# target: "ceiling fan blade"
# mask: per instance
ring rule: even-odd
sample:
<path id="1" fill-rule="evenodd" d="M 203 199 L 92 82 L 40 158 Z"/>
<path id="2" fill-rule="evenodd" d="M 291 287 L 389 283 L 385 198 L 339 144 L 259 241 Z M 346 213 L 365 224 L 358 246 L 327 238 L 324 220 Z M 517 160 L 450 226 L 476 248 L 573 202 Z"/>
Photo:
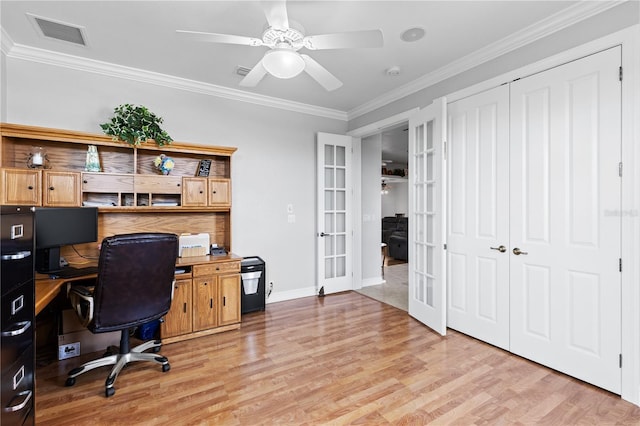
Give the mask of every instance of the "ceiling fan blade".
<path id="1" fill-rule="evenodd" d="M 261 3 L 267 20 L 269 25 L 275 29 L 285 30 L 289 28 L 289 24 L 287 11 L 286 6 L 286 0 L 280 0 L 274 1 L 272 0 L 262 1 Z"/>
<path id="2" fill-rule="evenodd" d="M 331 49 L 354 48 L 383 47 L 383 36 L 381 30 L 368 30 L 366 31 L 360 31 L 340 33 L 329 34 L 308 36 L 304 38 L 304 46 L 311 50 Z"/>
<path id="3" fill-rule="evenodd" d="M 307 55 L 301 54 L 300 56 L 302 57 L 305 63 L 305 67 L 304 71 L 306 72 L 328 91 L 332 91 L 337 89 L 342 86 L 342 82 L 339 80 L 325 68 L 313 59 Z"/>
<path id="4" fill-rule="evenodd" d="M 267 73 L 267 71 L 262 64 L 262 60 L 260 60 L 243 79 L 239 83 L 240 86 L 249 87 L 255 87 L 264 77 Z"/>
<path id="5" fill-rule="evenodd" d="M 263 43 L 261 39 L 250 37 L 226 34 L 222 34 L 203 32 L 180 30 L 176 30 L 177 34 L 195 41 L 218 43 L 233 44 L 256 46 L 261 46 Z"/>

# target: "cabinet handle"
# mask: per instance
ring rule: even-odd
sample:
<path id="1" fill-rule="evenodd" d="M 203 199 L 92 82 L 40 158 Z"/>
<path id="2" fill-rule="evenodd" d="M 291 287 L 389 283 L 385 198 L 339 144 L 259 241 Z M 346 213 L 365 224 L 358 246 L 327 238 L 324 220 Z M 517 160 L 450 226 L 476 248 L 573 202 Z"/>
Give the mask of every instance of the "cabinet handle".
<path id="1" fill-rule="evenodd" d="M 226 306 L 226 296 L 223 296 L 223 306 Z"/>
<path id="2" fill-rule="evenodd" d="M 87 180 L 83 180 L 83 183 L 86 184 L 89 182 Z"/>
<path id="3" fill-rule="evenodd" d="M 54 187 L 52 186 L 48 188 L 50 189 L 48 190 L 54 190 Z"/>
<path id="4" fill-rule="evenodd" d="M 186 313 L 187 311 L 187 305 L 186 301 L 183 305 L 183 312 Z"/>
<path id="5" fill-rule="evenodd" d="M 182 185 L 179 183 L 177 183 L 177 186 L 179 187 Z"/>
<path id="6" fill-rule="evenodd" d="M 210 309 L 213 309 L 213 300 L 211 297 L 210 302 Z"/>
<path id="7" fill-rule="evenodd" d="M 1 332 L 2 337 L 12 337 L 17 336 L 24 333 L 27 329 L 28 330 L 31 325 L 31 321 L 23 321 L 15 324 L 15 325 L 20 327 L 21 328 Z"/>
<path id="8" fill-rule="evenodd" d="M 24 251 L 12 254 L 2 255 L 1 259 L 4 260 L 20 260 L 28 257 L 32 254 L 31 253 L 30 251 Z"/>
<path id="9" fill-rule="evenodd" d="M 201 194 L 205 191 L 200 190 L 199 193 Z"/>
<path id="10" fill-rule="evenodd" d="M 211 192 L 214 194 L 218 193 L 214 190 L 214 191 Z"/>
<path id="11" fill-rule="evenodd" d="M 25 399 L 20 403 L 16 405 L 10 405 L 4 408 L 5 413 L 6 412 L 14 412 L 22 410 L 27 404 L 30 400 L 32 396 L 32 391 L 31 390 L 27 390 L 20 392 L 13 398 L 11 402 L 18 397 L 21 397 Z"/>
<path id="12" fill-rule="evenodd" d="M 33 190 L 35 188 L 33 186 L 29 185 L 28 188 L 29 190 Z"/>

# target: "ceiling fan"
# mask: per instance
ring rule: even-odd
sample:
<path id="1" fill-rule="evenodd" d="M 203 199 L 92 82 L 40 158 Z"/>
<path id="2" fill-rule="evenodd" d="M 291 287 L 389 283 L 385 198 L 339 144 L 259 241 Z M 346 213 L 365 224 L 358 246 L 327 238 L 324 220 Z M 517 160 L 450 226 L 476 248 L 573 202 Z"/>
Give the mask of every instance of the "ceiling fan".
<path id="1" fill-rule="evenodd" d="M 255 87 L 264 77 L 268 73 L 278 78 L 286 79 L 299 75 L 303 70 L 313 78 L 329 92 L 342 86 L 342 82 L 321 65 L 309 56 L 297 52 L 303 48 L 314 50 L 373 47 L 380 47 L 384 44 L 381 30 L 360 31 L 306 36 L 302 27 L 289 21 L 286 6 L 286 0 L 261 2 L 268 24 L 267 28 L 260 38 L 236 35 L 180 30 L 176 32 L 192 40 L 205 42 L 246 45 L 256 47 L 265 46 L 269 48 L 263 57 L 240 82 L 240 86 Z"/>

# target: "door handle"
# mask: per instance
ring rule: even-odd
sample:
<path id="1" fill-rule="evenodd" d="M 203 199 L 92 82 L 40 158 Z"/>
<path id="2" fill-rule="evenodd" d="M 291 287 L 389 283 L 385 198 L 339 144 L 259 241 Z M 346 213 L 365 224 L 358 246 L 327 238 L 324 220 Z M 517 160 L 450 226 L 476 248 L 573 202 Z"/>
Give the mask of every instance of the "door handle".
<path id="1" fill-rule="evenodd" d="M 500 247 L 490 247 L 490 249 L 499 251 L 499 252 L 503 253 L 507 251 L 507 248 L 503 245 L 498 246 Z"/>
<path id="2" fill-rule="evenodd" d="M 327 234 L 323 232 L 322 231 L 319 235 L 320 237 L 329 236 L 331 235 L 329 234 Z"/>
<path id="3" fill-rule="evenodd" d="M 525 252 L 520 249 L 516 247 L 516 248 L 513 249 L 513 253 L 516 255 L 528 255 L 528 252 Z"/>

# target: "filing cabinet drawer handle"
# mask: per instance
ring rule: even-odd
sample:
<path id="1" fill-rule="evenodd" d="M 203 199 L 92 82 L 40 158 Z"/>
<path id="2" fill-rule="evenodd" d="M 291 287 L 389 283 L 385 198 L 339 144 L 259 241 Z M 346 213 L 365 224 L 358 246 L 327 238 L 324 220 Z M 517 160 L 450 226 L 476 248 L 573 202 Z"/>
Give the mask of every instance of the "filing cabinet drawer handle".
<path id="1" fill-rule="evenodd" d="M 31 251 L 23 251 L 15 253 L 12 254 L 2 255 L 2 260 L 19 260 L 24 259 L 30 256 L 31 256 Z"/>
<path id="2" fill-rule="evenodd" d="M 5 412 L 15 412 L 23 409 L 28 403 L 32 397 L 32 390 L 26 390 L 21 392 L 20 392 L 13 398 L 8 406 L 3 408 Z M 16 405 L 12 405 L 10 404 L 19 397 L 23 397 L 24 399 L 22 402 Z"/>
<path id="3" fill-rule="evenodd" d="M 15 326 L 19 326 L 19 328 L 6 331 L 1 332 L 2 337 L 12 337 L 17 336 L 24 333 L 27 329 L 28 330 L 31 325 L 31 321 L 23 321 L 16 323 Z"/>

